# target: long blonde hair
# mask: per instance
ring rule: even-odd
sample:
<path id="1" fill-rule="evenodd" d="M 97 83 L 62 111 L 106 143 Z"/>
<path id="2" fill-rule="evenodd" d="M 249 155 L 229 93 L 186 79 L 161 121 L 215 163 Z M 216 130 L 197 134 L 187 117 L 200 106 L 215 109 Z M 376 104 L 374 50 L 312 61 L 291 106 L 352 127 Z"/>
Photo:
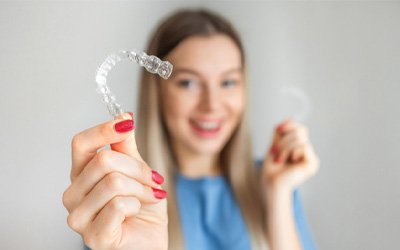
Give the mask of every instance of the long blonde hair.
<path id="1" fill-rule="evenodd" d="M 165 176 L 166 190 L 168 191 L 169 249 L 175 250 L 184 249 L 184 245 L 177 204 L 175 185 L 175 177 L 178 166 L 174 156 L 165 124 L 162 117 L 160 106 L 160 90 L 158 82 L 158 77 L 143 70 L 141 74 L 138 113 L 135 120 L 138 121 L 137 134 L 138 147 L 143 158 L 150 166 Z M 243 215 L 250 234 L 253 249 L 267 249 L 265 208 L 261 194 L 260 178 L 252 158 L 251 143 L 248 120 L 248 111 L 246 108 L 240 123 L 221 152 L 220 156 L 222 172 L 229 183 Z M 156 30 L 151 38 L 146 52 L 164 59 L 181 41 L 191 36 L 198 35 L 210 36 L 216 34 L 223 34 L 228 36 L 235 42 L 241 53 L 243 69 L 245 66 L 245 54 L 239 36 L 230 23 L 220 16 L 207 10 L 180 10 L 164 20 Z M 248 91 L 246 86 L 246 94 Z"/>

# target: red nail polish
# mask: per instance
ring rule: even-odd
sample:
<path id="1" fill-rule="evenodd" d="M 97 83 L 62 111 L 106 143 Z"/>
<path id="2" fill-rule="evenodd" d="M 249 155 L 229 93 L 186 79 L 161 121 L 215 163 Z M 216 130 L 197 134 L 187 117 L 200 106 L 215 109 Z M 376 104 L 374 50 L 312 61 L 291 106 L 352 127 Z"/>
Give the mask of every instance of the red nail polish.
<path id="1" fill-rule="evenodd" d="M 276 127 L 277 132 L 282 133 L 284 128 L 285 123 L 280 124 L 277 128 Z"/>
<path id="2" fill-rule="evenodd" d="M 152 171 L 152 177 L 153 181 L 157 183 L 157 184 L 161 184 L 165 181 L 164 180 L 163 176 L 162 176 L 157 172 L 153 170 Z"/>
<path id="3" fill-rule="evenodd" d="M 162 199 L 166 197 L 167 196 L 167 192 L 164 190 L 153 188 L 152 188 L 154 195 L 157 199 Z"/>
<path id="4" fill-rule="evenodd" d="M 277 146 L 274 146 L 272 147 L 270 152 L 274 155 L 278 153 L 278 151 L 279 151 Z"/>
<path id="5" fill-rule="evenodd" d="M 134 124 L 133 120 L 126 120 L 119 122 L 114 125 L 114 129 L 119 133 L 123 133 L 128 132 L 134 129 Z"/>

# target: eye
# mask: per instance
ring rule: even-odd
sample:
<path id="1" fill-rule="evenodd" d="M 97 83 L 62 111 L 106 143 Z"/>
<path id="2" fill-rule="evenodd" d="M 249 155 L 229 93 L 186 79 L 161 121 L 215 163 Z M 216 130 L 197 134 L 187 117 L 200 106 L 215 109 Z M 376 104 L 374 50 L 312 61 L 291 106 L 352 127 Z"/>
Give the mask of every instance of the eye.
<path id="1" fill-rule="evenodd" d="M 182 88 L 193 88 L 195 86 L 196 82 L 196 81 L 188 79 L 184 79 L 186 80 L 182 80 L 178 81 L 178 86 Z"/>
<path id="2" fill-rule="evenodd" d="M 224 80 L 222 83 L 222 86 L 225 87 L 231 87 L 237 85 L 237 81 L 233 79 L 226 79 L 228 80 Z"/>

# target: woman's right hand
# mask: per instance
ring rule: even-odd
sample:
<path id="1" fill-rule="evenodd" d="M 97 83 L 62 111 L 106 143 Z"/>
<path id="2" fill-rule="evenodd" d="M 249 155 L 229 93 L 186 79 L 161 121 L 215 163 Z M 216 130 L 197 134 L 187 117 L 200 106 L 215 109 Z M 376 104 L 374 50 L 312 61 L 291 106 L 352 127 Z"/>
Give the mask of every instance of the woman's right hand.
<path id="1" fill-rule="evenodd" d="M 132 249 L 143 250 L 168 248 L 168 223 L 166 193 L 159 184 L 163 183 L 163 179 L 158 173 L 153 171 L 142 159 L 137 149 L 133 128 L 133 117 L 125 113 L 123 117 L 88 129 L 75 135 L 72 141 L 72 157 L 71 184 L 64 193 L 63 202 L 69 213 L 68 218 L 68 225 L 82 236 L 86 245 L 93 249 Z M 97 151 L 109 143 L 112 150 Z M 117 132 L 118 128 L 122 128 L 125 132 Z"/>

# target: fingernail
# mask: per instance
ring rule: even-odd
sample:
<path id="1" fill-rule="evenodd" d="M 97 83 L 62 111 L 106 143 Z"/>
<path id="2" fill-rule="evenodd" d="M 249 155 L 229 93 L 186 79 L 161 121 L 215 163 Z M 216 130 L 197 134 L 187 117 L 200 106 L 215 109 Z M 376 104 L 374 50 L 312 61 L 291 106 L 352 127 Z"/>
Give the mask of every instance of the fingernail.
<path id="1" fill-rule="evenodd" d="M 114 125 L 114 129 L 119 133 L 125 133 L 130 131 L 134 129 L 134 124 L 133 120 L 126 120 L 119 122 Z"/>
<path id="2" fill-rule="evenodd" d="M 131 115 L 132 119 L 133 121 L 134 116 L 133 112 L 127 112 Z"/>
<path id="3" fill-rule="evenodd" d="M 167 192 L 164 190 L 153 188 L 152 188 L 154 195 L 157 199 L 162 199 L 166 197 L 167 196 Z"/>
<path id="4" fill-rule="evenodd" d="M 283 130 L 285 123 L 280 124 L 277 128 L 276 127 L 277 132 L 281 133 Z"/>
<path id="5" fill-rule="evenodd" d="M 277 151 L 279 151 L 277 146 L 274 146 L 272 147 L 270 152 L 274 155 L 277 153 L 279 152 Z"/>
<path id="6" fill-rule="evenodd" d="M 163 176 L 162 176 L 157 172 L 153 170 L 152 171 L 152 177 L 153 181 L 157 183 L 157 184 L 161 184 L 165 181 L 164 180 Z"/>

